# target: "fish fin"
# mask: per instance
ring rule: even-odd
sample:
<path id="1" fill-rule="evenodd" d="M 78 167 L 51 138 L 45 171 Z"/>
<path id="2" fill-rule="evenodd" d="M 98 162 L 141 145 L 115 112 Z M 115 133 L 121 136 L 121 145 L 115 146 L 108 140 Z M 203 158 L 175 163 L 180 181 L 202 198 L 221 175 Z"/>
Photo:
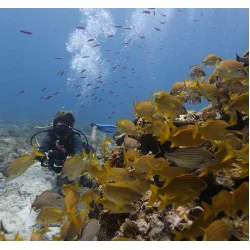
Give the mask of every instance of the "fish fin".
<path id="1" fill-rule="evenodd" d="M 119 120 L 116 120 L 116 128 L 119 128 L 120 127 L 120 123 Z"/>
<path id="2" fill-rule="evenodd" d="M 241 130 L 243 129 L 245 125 L 244 126 L 244 122 L 242 118 L 242 114 L 236 109 L 236 117 L 235 119 L 234 115 L 232 115 L 229 121 L 229 124 L 233 124 L 232 125 L 225 128 L 228 130 Z M 235 120 L 236 118 L 236 122 Z"/>
<path id="3" fill-rule="evenodd" d="M 80 223 L 76 215 L 77 213 L 77 205 L 78 204 L 74 205 L 68 214 L 68 219 L 74 223 L 78 228 L 80 227 Z"/>
<path id="4" fill-rule="evenodd" d="M 190 88 L 194 88 L 198 86 L 198 80 L 197 76 L 195 76 L 193 81 L 191 85 L 190 84 Z"/>
<path id="5" fill-rule="evenodd" d="M 207 83 L 204 76 L 202 77 L 201 78 L 201 82 L 199 83 L 203 84 L 207 84 Z"/>
<path id="6" fill-rule="evenodd" d="M 171 182 L 173 178 L 172 177 L 168 177 L 165 181 L 164 183 L 164 187 L 165 187 Z"/>
<path id="7" fill-rule="evenodd" d="M 221 60 L 219 59 L 217 59 L 216 62 L 216 66 L 218 66 L 220 64 Z"/>
<path id="8" fill-rule="evenodd" d="M 84 158 L 88 156 L 88 153 L 87 155 L 86 151 L 84 147 L 82 150 L 82 158 Z"/>
<path id="9" fill-rule="evenodd" d="M 146 181 L 147 180 L 153 175 L 153 171 L 151 167 L 150 167 L 148 172 L 146 176 L 145 177 Z M 150 163 L 149 165 L 151 165 Z"/>
<path id="10" fill-rule="evenodd" d="M 195 125 L 194 123 L 195 128 L 192 135 L 192 139 L 195 140 L 197 137 L 199 133 L 199 131 L 200 129 L 198 124 L 195 120 Z"/>
<path id="11" fill-rule="evenodd" d="M 134 114 L 136 117 L 136 112 L 135 105 L 136 107 L 135 101 L 133 98 L 132 102 L 134 110 Z"/>
<path id="12" fill-rule="evenodd" d="M 152 206 L 154 203 L 158 195 L 158 187 L 155 187 L 157 186 L 151 184 L 150 187 L 150 189 L 152 193 L 148 202 L 148 206 Z"/>
<path id="13" fill-rule="evenodd" d="M 164 196 L 166 195 L 163 195 L 159 194 L 159 197 L 161 201 L 158 207 L 158 211 L 159 211 L 163 210 L 166 206 L 167 202 L 167 197 Z"/>
<path id="14" fill-rule="evenodd" d="M 199 177 L 202 177 L 208 174 L 209 171 L 208 167 L 204 167 L 206 168 L 201 168 L 196 170 L 195 173 L 197 173 Z"/>
<path id="15" fill-rule="evenodd" d="M 234 152 L 233 148 L 230 147 L 228 143 L 225 143 L 225 148 L 227 152 L 226 156 L 224 158 L 221 162 L 224 162 L 232 158 L 234 158 Z"/>
<path id="16" fill-rule="evenodd" d="M 41 152 L 39 152 L 39 151 L 36 147 L 32 146 L 33 154 L 36 156 L 45 156 L 45 154 Z"/>
<path id="17" fill-rule="evenodd" d="M 187 81 L 189 81 L 189 76 L 188 73 L 184 81 L 184 82 Z M 190 69 L 191 69 L 191 68 L 190 67 Z"/>
<path id="18" fill-rule="evenodd" d="M 236 52 L 236 61 L 239 61 L 240 59 L 240 58 Z"/>

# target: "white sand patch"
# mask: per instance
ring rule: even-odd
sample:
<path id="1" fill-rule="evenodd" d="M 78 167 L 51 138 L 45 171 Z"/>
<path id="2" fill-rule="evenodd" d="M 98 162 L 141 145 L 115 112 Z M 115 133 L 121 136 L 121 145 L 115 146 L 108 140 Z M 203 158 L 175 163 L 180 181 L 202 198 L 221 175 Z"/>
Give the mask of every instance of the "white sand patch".
<path id="1" fill-rule="evenodd" d="M 56 178 L 57 174 L 47 169 L 40 166 L 40 163 L 36 163 L 25 172 L 25 173 L 14 180 L 8 183 L 4 183 L 2 176 L 0 176 L 0 197 L 1 201 L 0 206 L 0 220 L 2 220 L 3 224 L 7 231 L 11 232 L 12 234 L 8 235 L 12 238 L 18 230 L 21 237 L 23 237 L 29 241 L 32 230 L 32 226 L 35 226 L 36 222 L 35 221 L 37 214 L 37 212 L 31 210 L 31 204 L 34 200 L 36 196 L 41 194 L 44 190 L 50 190 L 54 188 L 56 183 Z"/>

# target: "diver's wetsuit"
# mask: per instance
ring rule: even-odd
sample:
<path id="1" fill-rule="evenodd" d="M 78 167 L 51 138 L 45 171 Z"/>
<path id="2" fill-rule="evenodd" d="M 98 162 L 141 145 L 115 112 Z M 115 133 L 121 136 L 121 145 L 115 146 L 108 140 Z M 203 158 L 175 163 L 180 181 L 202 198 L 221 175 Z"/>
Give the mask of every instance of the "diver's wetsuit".
<path id="1" fill-rule="evenodd" d="M 67 155 L 74 154 L 81 154 L 82 152 L 83 147 L 83 143 L 79 134 L 75 132 L 72 132 L 67 139 L 63 140 L 62 139 L 60 140 L 59 141 L 60 146 L 63 146 Z M 57 145 L 56 147 L 56 142 L 58 139 L 53 130 L 48 132 L 47 133 L 44 138 L 43 138 L 40 146 L 39 149 L 40 152 L 47 152 L 50 150 L 58 150 Z M 61 151 L 64 151 L 62 148 Z"/>
<path id="2" fill-rule="evenodd" d="M 84 148 L 87 153 L 91 150 L 93 150 L 94 151 L 92 146 L 88 145 L 84 142 L 82 142 L 80 134 L 76 132 L 72 131 L 69 136 L 65 139 L 58 139 L 58 138 L 53 130 L 52 130 L 48 132 L 47 133 L 42 140 L 41 144 L 39 148 L 39 151 L 44 153 L 47 152 L 48 154 L 48 164 L 50 168 L 56 172 L 61 171 L 61 168 L 56 168 L 54 167 L 54 163 L 58 166 L 62 166 L 65 160 L 68 155 L 81 155 L 82 153 L 82 149 Z M 43 167 L 46 159 L 46 158 L 42 157 L 44 158 L 40 158 Z"/>

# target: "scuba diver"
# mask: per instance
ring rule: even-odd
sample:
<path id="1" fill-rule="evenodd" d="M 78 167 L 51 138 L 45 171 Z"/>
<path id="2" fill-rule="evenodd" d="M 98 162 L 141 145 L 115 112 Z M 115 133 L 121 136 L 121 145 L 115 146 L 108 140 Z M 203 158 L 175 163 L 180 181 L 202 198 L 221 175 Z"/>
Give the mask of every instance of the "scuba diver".
<path id="1" fill-rule="evenodd" d="M 74 128 L 73 127 L 75 122 L 75 118 L 71 112 L 63 111 L 59 111 L 55 116 L 53 122 L 53 128 L 45 131 L 41 131 L 32 136 L 31 141 L 38 133 L 47 132 L 47 133 L 43 138 L 40 146 L 38 151 L 45 153 L 46 156 L 40 157 L 35 158 L 41 162 L 41 166 L 47 167 L 57 173 L 61 172 L 64 162 L 68 155 L 81 155 L 83 147 L 88 154 L 91 149 L 94 153 L 94 150 L 92 146 L 88 144 L 88 141 L 85 135 L 80 131 Z M 84 136 L 87 142 L 82 142 L 80 134 Z"/>

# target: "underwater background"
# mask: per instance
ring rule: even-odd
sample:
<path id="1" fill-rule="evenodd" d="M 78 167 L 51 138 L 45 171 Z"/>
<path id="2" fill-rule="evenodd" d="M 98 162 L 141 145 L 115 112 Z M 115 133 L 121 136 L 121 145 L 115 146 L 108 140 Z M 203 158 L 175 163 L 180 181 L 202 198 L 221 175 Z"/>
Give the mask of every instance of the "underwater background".
<path id="1" fill-rule="evenodd" d="M 0 51 L 1 56 L 0 65 L 1 82 L 0 101 L 0 117 L 2 122 L 6 121 L 16 123 L 24 121 L 45 126 L 51 122 L 56 112 L 62 109 L 73 111 L 76 117 L 76 123 L 75 127 L 88 126 L 91 122 L 115 124 L 116 119 L 128 118 L 133 120 L 133 106 L 132 101 L 148 100 L 151 94 L 158 90 L 169 91 L 174 82 L 184 80 L 194 64 L 200 65 L 203 58 L 210 53 L 216 53 L 225 60 L 235 58 L 235 53 L 241 55 L 248 49 L 249 41 L 249 9 L 166 9 L 157 9 L 0 9 L 1 34 Z M 185 104 L 187 109 L 199 110 L 208 103 L 204 101 L 198 105 Z M 212 70 L 208 68 L 205 73 L 210 74 Z M 20 30 L 33 33 L 25 34 Z M 145 10 L 151 13 L 143 12 Z"/>

